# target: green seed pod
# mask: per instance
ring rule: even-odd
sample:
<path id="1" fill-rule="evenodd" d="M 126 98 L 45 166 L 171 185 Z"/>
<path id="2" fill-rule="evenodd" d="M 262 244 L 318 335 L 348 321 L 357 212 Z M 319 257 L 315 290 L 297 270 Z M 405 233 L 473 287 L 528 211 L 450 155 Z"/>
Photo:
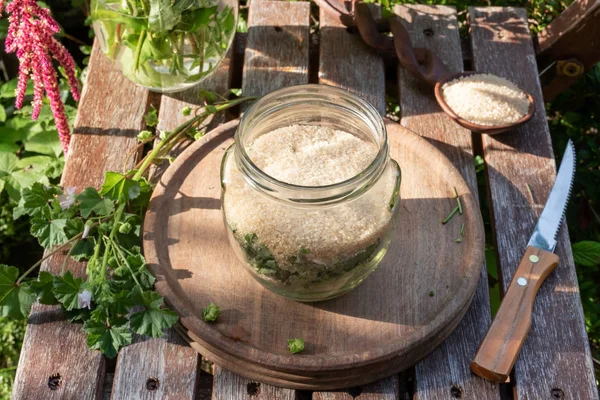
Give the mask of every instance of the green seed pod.
<path id="1" fill-rule="evenodd" d="M 131 232 L 132 228 L 131 224 L 127 222 L 123 223 L 119 226 L 119 232 L 123 234 L 127 234 Z"/>

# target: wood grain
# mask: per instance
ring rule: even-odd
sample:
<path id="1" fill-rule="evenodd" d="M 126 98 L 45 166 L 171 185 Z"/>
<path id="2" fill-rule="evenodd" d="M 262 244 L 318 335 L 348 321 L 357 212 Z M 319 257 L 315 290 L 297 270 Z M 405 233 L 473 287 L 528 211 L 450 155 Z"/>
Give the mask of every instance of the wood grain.
<path id="1" fill-rule="evenodd" d="M 115 372 L 111 399 L 115 400 L 162 399 L 194 399 L 197 378 L 200 373 L 199 356 L 173 329 L 166 331 L 163 338 L 157 339 L 137 337 L 133 344 L 122 349 L 119 353 Z M 149 380 L 155 380 L 157 385 L 149 387 Z"/>
<path id="2" fill-rule="evenodd" d="M 530 328 L 534 301 L 539 289 L 547 277 L 556 267 L 559 261 L 558 256 L 553 253 L 529 246 L 526 250 L 490 328 L 481 344 L 474 360 L 471 365 L 473 372 L 482 377 L 495 382 L 506 382 Z"/>
<path id="3" fill-rule="evenodd" d="M 383 60 L 364 43 L 358 33 L 349 33 L 344 25 L 320 9 L 320 46 L 319 69 L 319 83 L 345 88 L 368 101 L 383 115 L 385 114 L 385 77 Z M 380 9 L 372 7 L 372 14 L 376 17 L 380 16 Z"/>
<path id="4" fill-rule="evenodd" d="M 362 285 L 345 295 L 329 301 L 311 304 L 293 302 L 267 291 L 244 273 L 228 244 L 221 214 L 219 173 L 222 156 L 235 130 L 235 120 L 222 126 L 188 148 L 166 172 L 154 193 L 144 226 L 144 247 L 149 266 L 157 277 L 156 288 L 179 313 L 191 339 L 202 348 L 202 354 L 224 367 L 250 378 L 273 384 L 304 389 L 328 389 L 360 385 L 386 377 L 412 365 L 444 340 L 456 326 L 469 305 L 476 287 L 483 261 L 483 228 L 477 202 L 459 173 L 445 157 L 423 139 L 397 124 L 389 122 L 391 154 L 404 168 L 400 217 L 387 255 L 379 267 Z M 200 309 L 211 301 L 218 303 L 223 311 L 219 321 L 213 325 L 203 322 Z M 442 227 L 441 221 L 456 204 L 452 188 L 456 186 L 466 212 Z M 308 345 L 302 355 L 289 355 L 286 341 L 291 337 L 303 337 Z M 461 244 L 454 242 L 464 221 L 466 236 Z"/>
<path id="5" fill-rule="evenodd" d="M 118 171 L 131 168 L 135 160 L 136 134 L 142 127 L 142 119 L 147 107 L 148 91 L 136 86 L 119 73 L 95 43 L 91 57 L 87 83 L 84 88 L 75 124 L 70 153 L 62 177 L 62 185 L 66 187 L 76 187 L 78 192 L 89 186 L 99 187 L 103 181 L 105 171 Z M 35 304 L 32 310 L 21 354 L 14 387 L 13 399 L 92 399 L 101 397 L 105 366 L 103 356 L 97 351 L 90 350 L 85 342 L 86 336 L 80 325 L 67 323 L 59 308 Z M 42 270 L 60 273 L 64 256 L 58 255 L 43 263 Z M 59 389 L 53 391 L 48 388 L 48 378 L 57 372 L 63 380 Z M 85 271 L 85 264 L 69 261 L 66 267 L 80 277 Z"/>
<path id="6" fill-rule="evenodd" d="M 215 369 L 214 381 L 219 383 L 217 391 L 214 387 L 212 400 L 296 400 L 296 395 L 295 390 L 285 389 L 254 381 L 249 380 L 222 368 Z"/>
<path id="7" fill-rule="evenodd" d="M 113 399 L 143 399 L 147 398 L 178 399 L 193 399 L 200 373 L 200 356 L 173 330 L 167 330 L 164 338 L 159 339 L 137 336 L 134 344 L 123 349 L 119 354 L 114 378 Z M 199 85 L 182 92 L 162 96 L 158 113 L 159 117 L 158 132 L 172 130 L 191 117 L 182 115 L 181 111 L 185 106 L 195 109 L 201 105 L 202 99 L 199 94 L 201 90 L 211 91 L 223 95 L 229 88 L 231 80 L 231 59 L 232 51 L 230 50 L 215 72 Z M 214 116 L 206 126 L 208 130 L 225 121 L 225 114 L 221 113 Z M 152 170 L 152 180 L 157 180 L 168 166 L 167 161 Z M 172 149 L 171 155 L 177 157 L 192 141 L 186 141 Z M 146 385 L 149 378 L 156 378 L 159 383 L 157 390 L 148 390 Z"/>
<path id="8" fill-rule="evenodd" d="M 478 287 L 472 304 L 459 326 L 440 347 L 416 366 L 415 391 L 417 399 L 448 399 L 453 390 L 460 389 L 463 399 L 498 399 L 500 395 L 498 386 L 474 377 L 468 367 L 491 322 L 491 316 L 486 267 L 482 265 Z M 474 167 L 471 133 L 454 122 L 443 112 L 433 96 L 433 89 L 416 79 L 400 66 L 398 70 L 399 100 L 402 114 L 401 124 L 424 137 L 444 154 L 461 173 L 473 193 L 477 195 L 477 184 Z M 394 11 L 403 21 L 415 46 L 429 48 L 442 59 L 451 73 L 463 71 L 463 65 L 456 11 L 453 7 L 416 5 L 412 6 L 396 6 Z"/>
<path id="9" fill-rule="evenodd" d="M 318 392 L 314 392 L 312 396 L 312 400 L 397 400 L 399 397 L 399 389 L 398 378 L 397 374 L 373 383 L 340 391 Z"/>
<path id="10" fill-rule="evenodd" d="M 309 45 L 309 31 L 310 3 L 303 2 L 255 1 L 250 3 L 247 43 L 245 54 L 243 77 L 243 95 L 248 96 L 261 96 L 279 88 L 308 83 Z"/>
<path id="11" fill-rule="evenodd" d="M 510 79 L 533 95 L 538 107 L 535 117 L 521 128 L 498 136 L 482 136 L 497 245 L 498 261 L 501 271 L 502 288 L 506 291 L 554 182 L 556 169 L 537 70 L 534 50 L 529 33 L 525 10 L 512 8 L 469 8 L 474 69 L 481 72 L 489 72 Z M 524 344 L 514 369 L 515 387 L 518 398 L 529 399 L 547 399 L 554 393 L 563 393 L 565 399 L 598 399 L 592 363 L 575 270 L 566 226 L 562 226 L 558 239 L 557 254 L 562 261 L 542 286 L 535 302 L 531 331 Z"/>
<path id="12" fill-rule="evenodd" d="M 308 83 L 309 45 L 309 29 L 310 7 L 309 3 L 294 3 L 271 1 L 256 1 L 250 3 L 248 26 L 248 34 L 244 59 L 242 89 L 243 96 L 262 96 L 272 91 L 288 86 Z M 237 399 L 248 398 L 248 394 L 243 388 L 256 383 L 215 365 L 215 375 L 213 383 L 213 399 Z M 276 387 L 260 383 L 260 399 L 268 400 L 291 399 L 295 397 L 295 391 Z M 239 389 L 235 393 L 232 389 Z"/>
<path id="13" fill-rule="evenodd" d="M 341 87 L 350 91 L 368 101 L 383 115 L 385 114 L 385 77 L 383 60 L 377 55 L 363 42 L 358 33 L 349 33 L 343 25 L 329 14 L 320 9 L 319 21 L 320 29 L 319 69 L 318 73 L 319 83 Z M 361 393 L 356 399 L 396 399 L 398 395 L 398 376 L 394 375 L 381 381 L 350 390 L 331 392 L 313 392 L 313 400 L 342 400 L 350 398 L 353 394 Z M 381 16 L 380 7 L 372 7 L 371 12 L 377 17 Z"/>

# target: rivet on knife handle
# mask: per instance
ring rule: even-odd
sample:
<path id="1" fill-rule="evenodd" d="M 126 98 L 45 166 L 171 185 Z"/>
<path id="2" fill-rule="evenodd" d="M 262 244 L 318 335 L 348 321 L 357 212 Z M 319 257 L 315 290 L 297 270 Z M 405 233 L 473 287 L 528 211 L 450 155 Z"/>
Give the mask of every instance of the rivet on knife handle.
<path id="1" fill-rule="evenodd" d="M 537 293 L 544 280 L 555 268 L 559 261 L 559 257 L 552 253 L 529 245 L 525 253 L 506 293 L 497 314 L 470 367 L 474 373 L 486 379 L 496 382 L 506 382 L 517 358 L 524 341 L 530 329 L 534 301 Z"/>

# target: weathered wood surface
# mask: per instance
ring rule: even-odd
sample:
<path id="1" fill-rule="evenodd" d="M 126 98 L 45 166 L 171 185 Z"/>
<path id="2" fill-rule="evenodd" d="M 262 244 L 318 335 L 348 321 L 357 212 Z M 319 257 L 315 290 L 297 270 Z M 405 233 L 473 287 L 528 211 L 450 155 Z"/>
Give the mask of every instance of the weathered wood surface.
<path id="1" fill-rule="evenodd" d="M 79 192 L 89 185 L 99 187 L 103 181 L 105 170 L 118 171 L 132 167 L 135 160 L 136 134 L 142 127 L 142 117 L 146 110 L 148 95 L 148 90 L 137 87 L 120 74 L 95 44 L 92 52 L 87 84 L 84 88 L 75 124 L 70 153 L 63 173 L 62 184 L 66 187 L 76 187 Z M 19 362 L 13 394 L 14 399 L 68 399 L 79 398 L 92 399 L 101 397 L 105 367 L 103 356 L 98 352 L 89 349 L 85 341 L 86 337 L 80 325 L 67 322 L 59 308 L 35 304 L 32 310 Z M 56 255 L 43 264 L 42 270 L 60 273 L 64 255 Z M 52 374 L 60 374 L 63 382 L 57 390 L 49 390 L 48 379 Z M 81 276 L 85 271 L 85 265 L 71 261 L 66 264 L 68 269 Z"/>
<path id="2" fill-rule="evenodd" d="M 312 400 L 397 400 L 399 397 L 399 389 L 398 378 L 397 374 L 373 383 L 362 386 L 339 391 L 314 392 L 312 396 Z"/>
<path id="3" fill-rule="evenodd" d="M 149 266 L 157 278 L 156 288 L 182 317 L 181 322 L 189 331 L 189 336 L 204 349 L 203 355 L 225 368 L 263 382 L 289 387 L 323 390 L 365 384 L 394 374 L 412 365 L 441 343 L 451 332 L 469 306 L 478 281 L 483 261 L 483 228 L 478 203 L 460 174 L 444 156 L 419 136 L 394 123 L 388 125 L 390 153 L 404 169 L 398 225 L 392 236 L 392 244 L 378 269 L 356 289 L 334 300 L 312 304 L 289 301 L 265 289 L 240 270 L 241 266 L 230 249 L 220 209 L 219 173 L 223 154 L 230 143 L 235 127 L 233 120 L 192 144 L 174 163 L 162 178 L 154 193 L 144 227 L 144 249 Z M 202 307 L 212 300 L 224 310 L 218 324 L 206 324 L 202 318 Z M 465 212 L 442 227 L 441 222 L 455 205 L 453 186 L 458 190 Z M 308 345 L 301 356 L 288 354 L 287 340 L 292 337 L 303 337 Z M 465 236 L 462 243 L 456 243 L 463 222 L 465 226 Z"/>
<path id="4" fill-rule="evenodd" d="M 320 9 L 320 45 L 319 68 L 319 83 L 345 88 L 368 101 L 383 115 L 385 114 L 385 77 L 383 60 L 364 43 L 358 33 L 350 34 L 345 27 L 324 11 Z M 377 18 L 381 14 L 379 8 L 372 8 L 373 15 Z"/>
<path id="5" fill-rule="evenodd" d="M 189 346 L 173 329 L 166 331 L 163 338 L 157 339 L 136 337 L 134 343 L 122 349 L 119 353 L 115 372 L 111 399 L 118 400 L 159 399 L 194 399 L 196 384 L 200 370 L 200 358 L 197 352 Z"/>
<path id="6" fill-rule="evenodd" d="M 498 136 L 482 136 L 497 245 L 503 290 L 507 289 L 526 247 L 529 238 L 554 182 L 556 169 L 538 76 L 534 50 L 529 33 L 525 10 L 512 8 L 469 8 L 474 69 L 481 72 L 489 72 L 508 78 L 532 94 L 537 104 L 537 113 L 531 121 L 517 130 Z M 534 305 L 532 328 L 514 368 L 515 392 L 519 399 L 563 398 L 568 399 L 598 399 L 598 393 L 594 383 L 594 374 L 575 270 L 569 243 L 568 232 L 565 224 L 560 232 L 557 250 L 561 262 L 541 288 Z"/>
<path id="7" fill-rule="evenodd" d="M 469 368 L 470 363 L 491 322 L 491 316 L 486 267 L 482 265 L 478 287 L 471 306 L 458 327 L 438 349 L 415 367 L 415 396 L 419 399 L 448 399 L 452 392 L 461 391 L 463 399 L 481 400 L 486 399 L 498 399 L 500 395 L 498 386 L 473 376 Z M 457 124 L 442 111 L 433 95 L 433 88 L 417 80 L 400 66 L 398 72 L 399 99 L 401 111 L 401 124 L 424 137 L 444 154 L 462 174 L 473 193 L 477 195 L 477 184 L 474 167 L 471 133 Z M 463 64 L 456 11 L 453 7 L 416 5 L 396 6 L 395 14 L 402 18 L 406 28 L 409 32 L 414 46 L 429 48 L 443 60 L 450 72 L 462 72 Z"/>
<path id="8" fill-rule="evenodd" d="M 135 343 L 121 350 L 118 356 L 112 392 L 112 398 L 116 400 L 123 399 L 194 399 L 200 372 L 200 356 L 171 328 L 165 334 L 165 338 L 153 339 L 136 335 Z M 194 110 L 202 104 L 202 99 L 199 95 L 201 87 L 197 86 L 188 90 L 172 95 L 163 95 L 160 102 L 158 131 L 168 131 L 185 122 L 191 116 L 184 116 L 181 111 L 186 106 Z M 222 62 L 215 73 L 202 83 L 202 89 L 223 95 L 228 89 L 231 81 L 231 50 Z M 210 129 L 225 121 L 225 113 L 221 113 L 212 117 L 205 129 Z M 166 162 L 153 171 L 153 179 L 158 180 L 170 163 Z M 173 157 L 179 154 L 192 142 L 186 142 L 175 147 L 172 152 Z M 148 379 L 156 379 L 159 383 L 148 389 Z"/>
<path id="9" fill-rule="evenodd" d="M 249 11 L 248 32 L 243 74 L 243 95 L 248 96 L 262 96 L 276 89 L 294 85 L 308 83 L 309 47 L 309 33 L 310 3 L 304 2 L 255 1 L 251 3 Z"/>
<path id="10" fill-rule="evenodd" d="M 310 7 L 308 3 L 290 3 L 282 2 L 256 1 L 250 3 L 247 40 L 244 58 L 242 92 L 244 96 L 261 96 L 280 88 L 288 86 L 308 83 Z M 215 374 L 213 384 L 213 400 L 246 399 L 251 393 L 257 396 L 257 400 L 283 400 L 295 398 L 295 391 L 264 384 L 256 388 L 256 383 L 215 365 Z M 249 394 L 248 388 L 252 389 Z"/>
<path id="11" fill-rule="evenodd" d="M 345 27 L 328 14 L 320 10 L 319 20 L 320 32 L 319 69 L 318 73 L 319 83 L 341 87 L 354 93 L 368 101 L 383 115 L 385 114 L 385 74 L 383 60 L 377 55 L 363 42 L 358 33 L 349 33 Z M 355 398 L 372 400 L 379 399 L 396 399 L 398 395 L 398 376 L 394 375 L 381 381 L 350 390 L 330 392 L 313 392 L 313 400 L 342 400 L 350 398 L 358 393 L 363 393 Z M 372 7 L 373 16 L 379 17 L 381 13 L 379 8 Z"/>
<path id="12" fill-rule="evenodd" d="M 576 0 L 543 30 L 538 35 L 538 58 L 540 65 L 540 69 L 550 68 L 549 73 L 556 74 L 551 81 L 545 84 L 543 88 L 544 100 L 549 101 L 576 81 L 582 75 L 569 76 L 562 73 L 555 62 L 560 61 L 575 60 L 581 63 L 582 73 L 597 64 L 600 60 L 600 0 Z"/>
<path id="13" fill-rule="evenodd" d="M 212 400 L 296 400 L 296 395 L 295 390 L 285 389 L 254 381 L 249 380 L 222 368 L 215 368 L 213 392 Z"/>

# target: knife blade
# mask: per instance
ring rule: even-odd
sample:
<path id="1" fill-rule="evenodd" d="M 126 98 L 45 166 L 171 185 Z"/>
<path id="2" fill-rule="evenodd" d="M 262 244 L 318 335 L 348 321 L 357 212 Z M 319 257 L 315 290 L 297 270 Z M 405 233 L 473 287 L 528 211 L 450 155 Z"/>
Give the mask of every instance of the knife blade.
<path id="1" fill-rule="evenodd" d="M 471 365 L 472 372 L 484 378 L 496 382 L 506 382 L 509 376 L 531 326 L 531 321 L 535 297 L 544 280 L 558 265 L 559 257 L 554 254 L 558 235 L 572 188 L 575 171 L 575 150 L 571 140 L 569 140 L 554 184 L 528 244 L 524 255 L 506 293 L 498 311 Z"/>

